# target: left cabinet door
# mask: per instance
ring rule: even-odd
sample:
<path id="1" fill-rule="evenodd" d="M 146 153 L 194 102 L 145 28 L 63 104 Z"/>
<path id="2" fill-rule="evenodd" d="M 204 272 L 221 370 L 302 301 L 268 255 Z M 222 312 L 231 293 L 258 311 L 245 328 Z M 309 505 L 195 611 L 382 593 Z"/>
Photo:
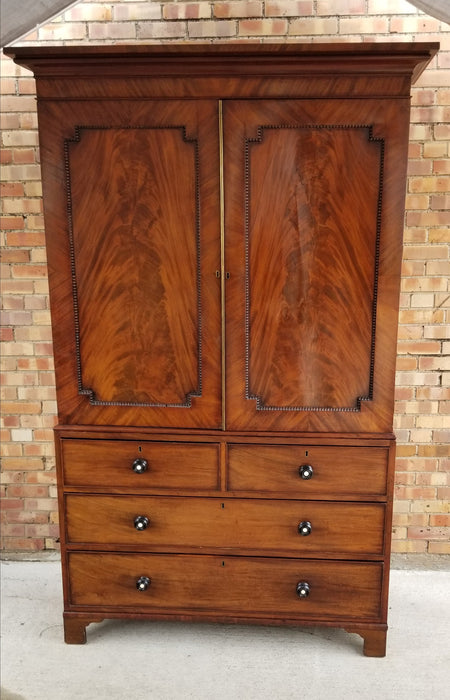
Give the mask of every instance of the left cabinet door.
<path id="1" fill-rule="evenodd" d="M 59 415 L 60 423 L 215 428 L 221 425 L 221 341 L 220 282 L 215 272 L 220 269 L 218 103 L 211 101 L 106 100 L 62 102 L 41 101 L 39 109 L 47 245 Z"/>

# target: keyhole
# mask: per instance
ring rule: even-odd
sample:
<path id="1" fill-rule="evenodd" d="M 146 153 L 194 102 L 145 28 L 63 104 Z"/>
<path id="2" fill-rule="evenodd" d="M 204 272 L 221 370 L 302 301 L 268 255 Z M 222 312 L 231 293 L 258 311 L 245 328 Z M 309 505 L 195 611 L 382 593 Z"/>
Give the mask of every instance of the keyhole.
<path id="1" fill-rule="evenodd" d="M 142 446 L 139 445 L 138 448 L 138 452 L 141 453 L 142 451 Z"/>
<path id="2" fill-rule="evenodd" d="M 307 458 L 308 454 L 308 450 L 305 451 L 305 455 Z"/>

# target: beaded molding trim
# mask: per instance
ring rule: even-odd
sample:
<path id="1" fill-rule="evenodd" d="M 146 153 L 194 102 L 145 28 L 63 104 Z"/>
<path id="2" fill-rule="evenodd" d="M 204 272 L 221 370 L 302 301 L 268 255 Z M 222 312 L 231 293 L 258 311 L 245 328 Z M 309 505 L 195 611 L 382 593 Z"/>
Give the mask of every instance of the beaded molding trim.
<path id="1" fill-rule="evenodd" d="M 385 142 L 383 138 L 373 136 L 373 126 L 369 125 L 284 124 L 257 126 L 257 136 L 252 138 L 245 138 L 245 185 L 244 189 L 245 201 L 245 399 L 256 401 L 256 411 L 279 411 L 296 412 L 300 411 L 325 412 L 360 412 L 362 402 L 373 400 L 373 389 L 376 331 L 376 315 L 378 292 L 380 245 L 382 210 L 382 201 L 384 178 L 384 164 Z M 264 142 L 264 130 L 281 130 L 283 129 L 294 129 L 311 130 L 315 129 L 342 130 L 358 129 L 367 130 L 368 134 L 368 142 L 379 144 L 380 154 L 380 165 L 378 179 L 379 188 L 378 192 L 376 222 L 375 261 L 372 309 L 371 340 L 369 381 L 369 390 L 367 396 L 358 396 L 353 407 L 292 406 L 282 406 L 266 405 L 262 397 L 250 393 L 250 326 L 249 241 L 250 217 L 249 207 L 250 197 L 250 146 Z"/>
<path id="2" fill-rule="evenodd" d="M 65 179 L 66 187 L 67 209 L 71 272 L 75 331 L 75 345 L 77 372 L 78 394 L 87 396 L 91 405 L 100 406 L 147 407 L 170 408 L 192 408 L 192 397 L 200 397 L 202 393 L 202 323 L 201 300 L 200 239 L 200 220 L 199 151 L 197 139 L 187 137 L 185 126 L 124 126 L 88 126 L 80 125 L 75 127 L 73 137 L 64 140 Z M 196 247 L 197 255 L 196 266 L 197 288 L 198 342 L 198 364 L 197 368 L 198 386 L 197 390 L 188 393 L 183 403 L 137 402 L 106 401 L 97 397 L 92 389 L 83 386 L 80 340 L 80 327 L 74 239 L 70 163 L 70 145 L 81 142 L 82 132 L 88 130 L 134 130 L 150 129 L 159 130 L 172 129 L 179 130 L 184 142 L 193 146 L 194 150 L 196 217 Z"/>

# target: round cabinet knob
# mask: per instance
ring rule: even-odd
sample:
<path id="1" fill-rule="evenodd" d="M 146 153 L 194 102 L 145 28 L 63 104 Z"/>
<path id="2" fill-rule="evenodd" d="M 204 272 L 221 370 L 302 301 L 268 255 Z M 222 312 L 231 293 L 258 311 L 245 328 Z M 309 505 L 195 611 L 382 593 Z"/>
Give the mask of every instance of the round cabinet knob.
<path id="1" fill-rule="evenodd" d="M 297 584 L 296 591 L 299 598 L 305 598 L 309 596 L 310 591 L 310 587 L 308 583 L 306 582 L 300 582 Z"/>
<path id="2" fill-rule="evenodd" d="M 134 518 L 134 526 L 137 531 L 142 531 L 146 529 L 149 525 L 150 521 L 148 517 L 140 515 Z"/>
<path id="3" fill-rule="evenodd" d="M 137 590 L 142 592 L 146 591 L 149 587 L 151 583 L 151 579 L 146 576 L 142 576 L 136 580 L 136 586 Z"/>
<path id="4" fill-rule="evenodd" d="M 142 458 L 136 458 L 132 464 L 132 468 L 135 473 L 140 474 L 146 472 L 148 469 L 148 461 Z"/>
<path id="5" fill-rule="evenodd" d="M 299 468 L 299 473 L 300 477 L 304 480 L 308 480 L 312 478 L 313 474 L 314 471 L 312 466 L 308 464 L 304 464 L 306 465 L 301 465 Z"/>
<path id="6" fill-rule="evenodd" d="M 299 523 L 298 527 L 298 531 L 301 536 L 309 536 L 312 530 L 312 526 L 310 522 L 308 521 L 303 521 Z"/>

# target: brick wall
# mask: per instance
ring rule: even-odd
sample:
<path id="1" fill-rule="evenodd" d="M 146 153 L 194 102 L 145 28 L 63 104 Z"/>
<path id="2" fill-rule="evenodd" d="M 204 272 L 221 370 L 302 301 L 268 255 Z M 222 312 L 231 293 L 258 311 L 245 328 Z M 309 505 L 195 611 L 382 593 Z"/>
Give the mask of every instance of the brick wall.
<path id="1" fill-rule="evenodd" d="M 161 2 L 142 0 L 91 2 L 84 0 L 16 43 L 46 44 L 191 41 L 420 41 L 441 41 L 441 51 L 413 89 L 410 155 L 398 353 L 397 398 L 395 424 L 398 446 L 393 552 L 450 554 L 449 473 L 450 393 L 449 255 L 450 193 L 449 125 L 450 111 L 450 27 L 418 11 L 405 0 L 227 0 L 215 2 Z M 29 73 L 2 57 L 2 248 L 3 311 L 2 394 L 3 403 L 2 548 L 8 551 L 33 551 L 57 549 L 58 530 L 52 429 L 56 411 L 50 321 L 47 288 L 34 82 Z"/>

